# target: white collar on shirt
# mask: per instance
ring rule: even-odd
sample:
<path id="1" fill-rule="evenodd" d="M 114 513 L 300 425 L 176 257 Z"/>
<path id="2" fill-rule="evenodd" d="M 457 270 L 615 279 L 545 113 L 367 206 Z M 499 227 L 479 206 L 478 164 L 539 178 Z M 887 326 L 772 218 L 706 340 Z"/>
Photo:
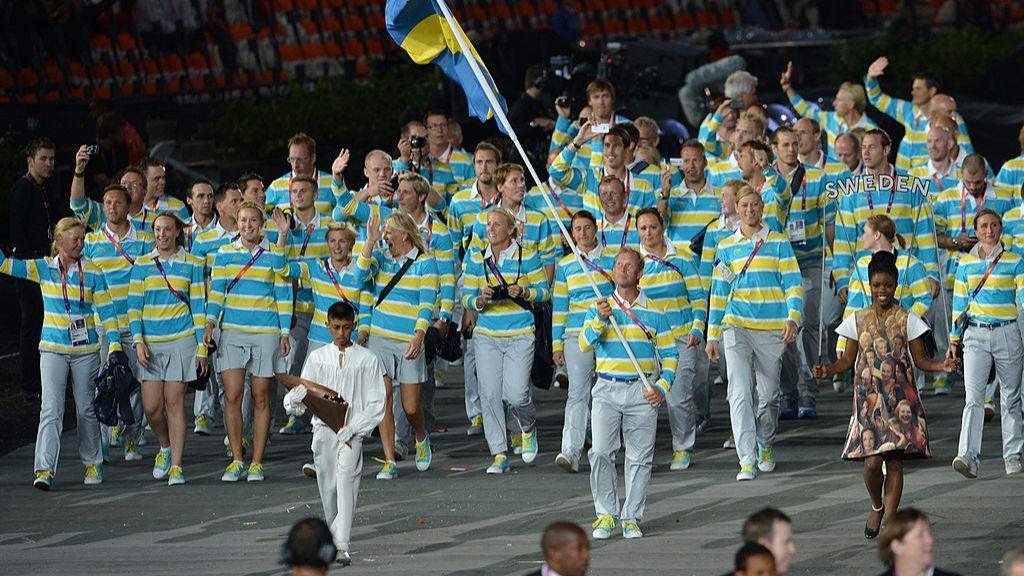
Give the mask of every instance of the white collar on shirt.
<path id="1" fill-rule="evenodd" d="M 981 244 L 979 242 L 971 249 L 969 253 L 974 256 L 982 260 L 989 261 L 995 258 L 996 255 L 1000 254 L 1003 250 L 1002 244 L 998 243 L 995 250 L 988 254 L 987 257 L 983 258 L 980 255 Z"/>
<path id="2" fill-rule="evenodd" d="M 995 188 L 990 182 L 986 181 L 986 187 L 983 196 L 987 200 L 996 199 Z M 967 191 L 962 182 L 958 186 L 961 200 L 967 200 L 969 197 L 972 201 L 977 202 L 977 199 Z"/>
<path id="3" fill-rule="evenodd" d="M 750 240 L 766 239 L 770 231 L 767 225 L 762 221 L 762 226 L 760 230 L 756 233 L 754 235 Z M 741 241 L 747 240 L 747 238 L 743 235 L 741 226 L 737 226 L 736 230 L 733 235 L 736 240 Z"/>
<path id="4" fill-rule="evenodd" d="M 616 229 L 620 228 L 625 229 L 627 222 L 629 218 L 629 213 L 628 208 L 623 214 L 621 218 L 617 221 L 609 222 L 606 218 L 602 217 L 601 224 L 601 230 Z"/>
<path id="5" fill-rule="evenodd" d="M 583 252 L 581 248 L 581 253 L 591 260 L 595 261 L 603 255 L 605 248 L 599 241 L 594 248 L 588 252 Z"/>
<path id="6" fill-rule="evenodd" d="M 104 224 L 104 229 L 112 236 L 120 241 L 134 241 L 138 239 L 136 227 L 128 220 L 128 230 L 123 237 L 119 237 L 109 226 L 109 224 Z"/>
<path id="7" fill-rule="evenodd" d="M 186 252 L 183 247 L 179 247 L 177 251 L 171 255 L 171 257 L 165 260 L 169 264 L 173 263 L 176 260 L 184 260 Z M 156 248 L 153 248 L 149 254 L 151 257 L 156 258 L 160 255 Z"/>
<path id="8" fill-rule="evenodd" d="M 496 260 L 499 263 L 507 259 L 515 256 L 516 250 L 520 247 L 516 240 L 510 242 L 509 246 L 500 252 Z M 491 245 L 487 244 L 483 254 L 484 258 L 494 258 L 494 256 Z"/>
<path id="9" fill-rule="evenodd" d="M 663 258 L 667 260 L 670 257 L 679 255 L 674 244 L 667 236 L 663 236 L 663 241 L 666 247 L 665 257 Z M 641 244 L 639 248 L 641 255 L 645 257 L 651 253 Z"/>
<path id="10" fill-rule="evenodd" d="M 245 247 L 241 238 L 240 235 L 233 241 L 233 245 L 238 249 L 244 251 L 248 251 Z M 260 242 L 257 246 L 262 247 L 265 251 L 269 250 L 269 242 L 266 235 L 264 234 Z M 255 246 L 253 250 L 254 252 L 256 247 Z"/>
<path id="11" fill-rule="evenodd" d="M 197 234 L 205 232 L 215 228 L 215 227 L 219 226 L 219 218 L 215 213 L 210 223 L 205 227 L 200 226 L 196 220 L 194 214 L 190 219 L 188 223 L 188 227 L 195 229 Z"/>
<path id="12" fill-rule="evenodd" d="M 615 293 L 626 308 L 632 309 L 633 308 L 646 308 L 648 304 L 646 295 L 642 289 L 640 289 L 639 294 L 635 300 L 631 303 L 616 289 Z"/>
<path id="13" fill-rule="evenodd" d="M 958 166 L 956 161 L 950 163 L 949 167 L 945 173 L 940 173 L 930 158 L 927 164 L 928 178 L 931 178 L 937 176 L 940 178 L 952 177 L 956 177 L 956 173 Z"/>
<path id="14" fill-rule="evenodd" d="M 59 255 L 54 255 L 49 261 L 49 263 L 52 268 L 59 269 Z M 78 261 L 82 266 L 84 271 L 85 264 L 87 260 L 85 256 L 81 255 Z M 76 268 L 77 270 L 78 265 L 73 265 L 68 267 L 66 271 L 69 275 L 72 268 Z"/>

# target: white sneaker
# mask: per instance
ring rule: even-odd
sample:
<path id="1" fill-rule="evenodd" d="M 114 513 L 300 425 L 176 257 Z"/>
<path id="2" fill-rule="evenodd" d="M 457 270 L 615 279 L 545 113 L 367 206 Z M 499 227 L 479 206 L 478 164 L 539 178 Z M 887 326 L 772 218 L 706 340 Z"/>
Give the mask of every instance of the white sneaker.
<path id="1" fill-rule="evenodd" d="M 579 461 L 568 456 L 563 453 L 560 453 L 556 456 L 555 463 L 567 472 L 572 473 L 579 473 Z"/>
<path id="2" fill-rule="evenodd" d="M 722 447 L 725 449 L 732 449 L 736 447 L 735 443 L 734 438 L 731 434 L 724 443 Z"/>
<path id="3" fill-rule="evenodd" d="M 971 479 L 977 478 L 977 466 L 973 464 L 963 457 L 957 456 L 952 463 L 953 469 L 965 477 Z"/>
<path id="4" fill-rule="evenodd" d="M 742 466 L 738 474 L 737 472 L 736 479 L 738 481 L 744 481 L 755 480 L 757 473 L 757 469 L 753 464 L 748 466 Z"/>
<path id="5" fill-rule="evenodd" d="M 1024 468 L 1022 465 L 1021 459 L 1019 457 L 1005 460 L 1005 470 L 1007 475 L 1011 475 L 1020 473 Z"/>
<path id="6" fill-rule="evenodd" d="M 352 561 L 349 551 L 338 551 L 336 563 L 342 566 L 346 567 L 351 565 Z"/>
<path id="7" fill-rule="evenodd" d="M 633 539 L 642 538 L 643 534 L 637 522 L 627 520 L 622 522 L 623 532 L 623 537 L 626 539 Z"/>

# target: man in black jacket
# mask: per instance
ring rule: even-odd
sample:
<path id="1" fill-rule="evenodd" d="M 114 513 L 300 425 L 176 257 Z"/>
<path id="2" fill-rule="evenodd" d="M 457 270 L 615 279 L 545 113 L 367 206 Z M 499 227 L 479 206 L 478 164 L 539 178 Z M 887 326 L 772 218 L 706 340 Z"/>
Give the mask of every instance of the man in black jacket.
<path id="1" fill-rule="evenodd" d="M 67 212 L 47 188 L 46 183 L 54 169 L 55 148 L 52 142 L 45 138 L 37 138 L 26 147 L 27 172 L 11 187 L 9 207 L 9 234 L 13 258 L 30 259 L 49 256 L 54 224 Z M 20 350 L 23 389 L 26 395 L 38 399 L 40 394 L 39 343 L 43 318 L 42 299 L 39 284 L 18 279 L 18 290 L 21 309 Z"/>

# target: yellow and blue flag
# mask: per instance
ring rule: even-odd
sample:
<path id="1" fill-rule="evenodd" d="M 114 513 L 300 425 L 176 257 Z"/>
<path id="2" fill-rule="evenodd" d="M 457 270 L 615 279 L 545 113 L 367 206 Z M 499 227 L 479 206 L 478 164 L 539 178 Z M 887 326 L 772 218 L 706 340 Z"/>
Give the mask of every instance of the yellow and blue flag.
<path id="1" fill-rule="evenodd" d="M 386 0 L 386 28 L 398 45 L 408 52 L 414 62 L 421 64 L 434 63 L 442 69 L 448 77 L 461 86 L 466 95 L 470 114 L 482 121 L 493 118 L 494 112 L 487 97 L 487 89 L 492 90 L 503 110 L 507 112 L 507 104 L 497 90 L 491 77 L 478 53 L 469 41 L 458 22 L 453 19 L 449 22 L 435 0 Z M 475 59 L 488 86 L 483 86 L 474 73 L 468 58 Z M 464 54 L 456 37 L 457 32 L 470 50 L 471 54 Z"/>

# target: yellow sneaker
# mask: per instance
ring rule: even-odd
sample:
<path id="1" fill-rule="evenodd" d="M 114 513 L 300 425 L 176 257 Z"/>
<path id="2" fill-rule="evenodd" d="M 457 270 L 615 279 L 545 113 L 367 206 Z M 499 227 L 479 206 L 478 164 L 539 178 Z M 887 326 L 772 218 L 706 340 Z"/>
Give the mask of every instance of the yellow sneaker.
<path id="1" fill-rule="evenodd" d="M 101 484 L 103 480 L 102 471 L 102 465 L 90 464 L 85 467 L 84 484 L 89 485 L 96 485 Z"/>
<path id="2" fill-rule="evenodd" d="M 45 491 L 49 491 L 51 488 L 53 480 L 53 474 L 48 470 L 44 470 L 35 473 L 35 479 L 33 485 L 36 488 Z"/>

